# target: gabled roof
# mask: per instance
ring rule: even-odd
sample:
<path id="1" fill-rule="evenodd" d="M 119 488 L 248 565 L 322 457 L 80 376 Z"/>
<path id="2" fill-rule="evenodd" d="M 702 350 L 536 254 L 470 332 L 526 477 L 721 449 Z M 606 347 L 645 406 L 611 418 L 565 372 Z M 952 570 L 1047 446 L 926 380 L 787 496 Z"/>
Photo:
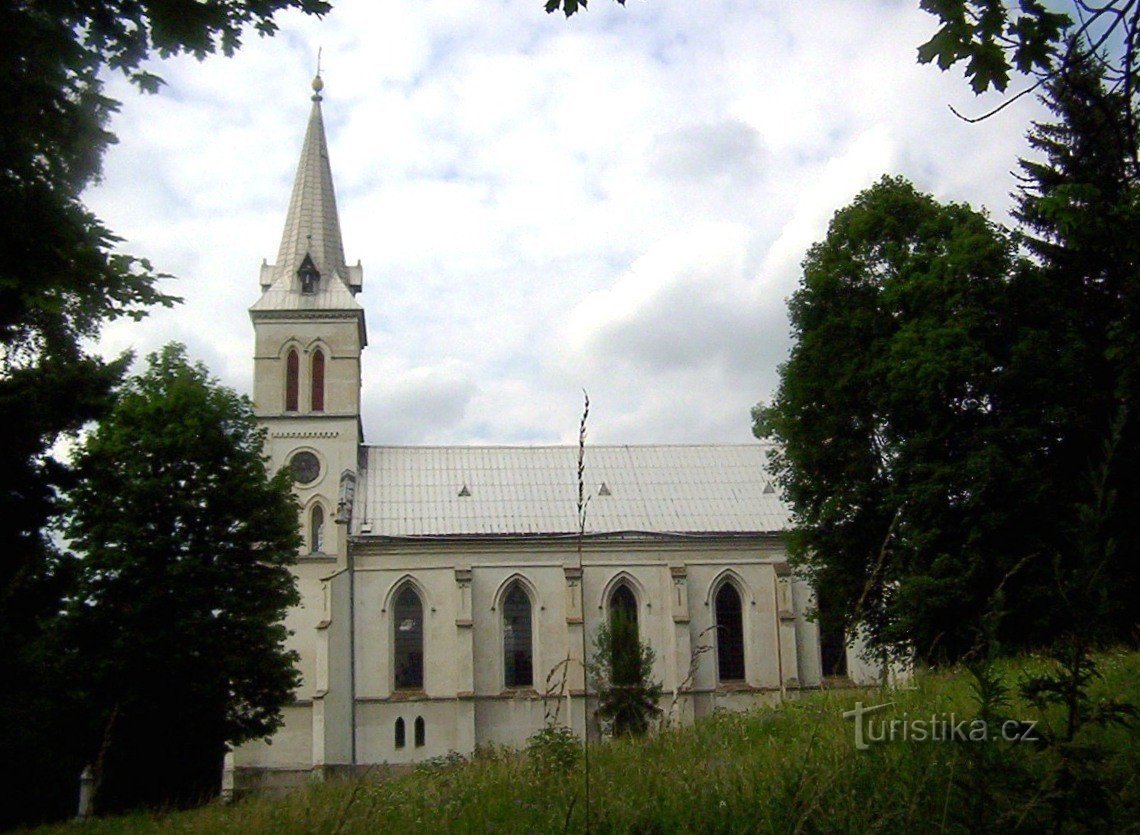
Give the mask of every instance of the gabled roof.
<path id="1" fill-rule="evenodd" d="M 571 535 L 577 533 L 577 446 L 518 447 L 499 446 L 427 447 L 367 446 L 354 510 L 353 535 L 402 538 L 510 535 Z M 585 454 L 586 534 L 632 533 L 694 535 L 775 533 L 787 529 L 790 514 L 772 483 L 766 459 L 770 444 L 755 443 L 738 445 L 701 445 L 587 446 Z"/>
<path id="2" fill-rule="evenodd" d="M 321 108 L 320 90 L 323 86 L 319 77 L 313 83 L 315 94 L 295 178 L 276 263 L 262 266 L 261 275 L 262 296 L 250 311 L 289 310 L 363 310 L 353 297 L 362 285 L 362 270 L 359 264 L 349 267 L 345 261 L 335 194 Z M 307 256 L 321 275 L 315 293 L 302 293 L 297 272 Z"/>

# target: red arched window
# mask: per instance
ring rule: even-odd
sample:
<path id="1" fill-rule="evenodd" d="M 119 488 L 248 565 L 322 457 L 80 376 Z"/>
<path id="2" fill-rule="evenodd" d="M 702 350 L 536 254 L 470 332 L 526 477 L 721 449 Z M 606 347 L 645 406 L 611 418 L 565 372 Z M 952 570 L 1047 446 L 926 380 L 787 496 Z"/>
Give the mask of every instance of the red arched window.
<path id="1" fill-rule="evenodd" d="M 299 359 L 296 350 L 290 350 L 286 359 L 285 407 L 285 411 L 298 411 L 299 373 Z"/>
<path id="2" fill-rule="evenodd" d="M 325 360 L 323 352 L 318 349 L 313 355 L 311 365 L 311 411 L 324 411 L 324 394 Z"/>

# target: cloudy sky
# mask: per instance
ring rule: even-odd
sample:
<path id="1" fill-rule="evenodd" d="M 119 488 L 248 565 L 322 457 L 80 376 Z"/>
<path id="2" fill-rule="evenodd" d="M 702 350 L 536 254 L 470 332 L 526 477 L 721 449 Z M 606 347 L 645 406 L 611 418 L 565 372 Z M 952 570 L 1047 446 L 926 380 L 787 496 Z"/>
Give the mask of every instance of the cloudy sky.
<path id="1" fill-rule="evenodd" d="M 275 257 L 307 116 L 318 47 L 323 48 L 324 112 L 348 262 L 362 261 L 369 339 L 363 366 L 364 423 L 368 443 L 537 443 L 574 441 L 584 388 L 592 399 L 590 438 L 597 442 L 732 442 L 750 439 L 750 406 L 770 396 L 789 346 L 786 310 L 806 247 L 823 236 L 830 216 L 884 173 L 899 173 L 942 200 L 967 201 L 1006 221 L 1016 157 L 1026 154 L 1023 132 L 1039 107 L 1027 99 L 978 125 L 965 124 L 947 106 L 978 114 L 986 109 L 957 74 L 915 64 L 915 49 L 935 28 L 914 0 L 814 0 L 808 4 L 755 0 L 631 0 L 627 8 L 601 0 L 569 20 L 544 13 L 541 0 L 333 0 L 335 10 L 322 20 L 284 14 L 274 39 L 251 36 L 236 57 L 156 63 L 168 86 L 157 96 L 141 96 L 116 79 L 110 90 L 124 105 L 113 126 L 121 141 L 106 158 L 104 182 L 88 194 L 89 205 L 126 241 L 123 248 L 178 278 L 166 286 L 186 302 L 138 323 L 112 323 L 98 346 L 108 356 L 180 340 L 228 386 L 251 391 L 253 337 L 247 309 L 258 297 L 259 264 Z"/>

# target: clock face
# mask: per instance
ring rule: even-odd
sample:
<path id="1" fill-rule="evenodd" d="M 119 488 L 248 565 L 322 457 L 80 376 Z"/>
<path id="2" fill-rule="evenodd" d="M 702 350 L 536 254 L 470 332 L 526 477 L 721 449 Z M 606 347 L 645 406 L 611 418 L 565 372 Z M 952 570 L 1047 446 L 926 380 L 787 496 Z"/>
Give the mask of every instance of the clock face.
<path id="1" fill-rule="evenodd" d="M 316 480 L 320 473 L 320 463 L 316 455 L 308 451 L 302 451 L 293 455 L 289 464 L 294 481 L 301 485 L 309 484 Z"/>

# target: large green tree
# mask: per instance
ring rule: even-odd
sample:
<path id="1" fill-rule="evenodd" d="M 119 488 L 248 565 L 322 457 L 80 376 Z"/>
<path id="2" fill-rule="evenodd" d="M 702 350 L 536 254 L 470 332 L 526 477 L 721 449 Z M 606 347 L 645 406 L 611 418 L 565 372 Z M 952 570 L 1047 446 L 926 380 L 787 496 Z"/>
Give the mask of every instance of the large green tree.
<path id="1" fill-rule="evenodd" d="M 61 808 L 49 787 L 61 760 L 53 740 L 68 739 L 71 698 L 52 661 L 59 655 L 52 629 L 70 578 L 46 531 L 70 478 L 69 469 L 50 454 L 57 441 L 106 413 L 129 359 L 106 362 L 86 349 L 104 321 L 123 316 L 139 317 L 153 304 L 172 304 L 174 299 L 157 288 L 158 276 L 147 261 L 115 251 L 120 241 L 82 202 L 83 190 L 98 179 L 104 151 L 115 141 L 109 122 L 119 104 L 104 93 L 108 74 L 122 71 L 142 90 L 155 91 L 161 80 L 144 70 L 149 57 L 188 53 L 202 58 L 214 52 L 233 53 L 248 27 L 270 35 L 277 11 L 292 8 L 319 14 L 330 8 L 324 0 L 11 0 L 0 5 L 0 78 L 0 204 L 5 212 L 0 234 L 0 412 L 4 415 L 5 437 L 0 447 L 0 504 L 6 523 L 0 531 L 0 641 L 7 650 L 8 683 L 0 697 L 0 774 L 9 790 L 0 805 L 0 825 Z"/>
<path id="2" fill-rule="evenodd" d="M 780 441 L 772 465 L 793 509 L 792 556 L 813 580 L 830 628 L 860 624 L 877 646 L 912 647 L 925 656 L 957 653 L 969 642 L 968 615 L 979 603 L 977 589 L 996 585 L 1011 558 L 994 527 L 994 509 L 1008 498 L 1009 474 L 999 446 L 990 443 L 995 433 L 993 391 L 1008 348 L 1002 312 L 1013 247 L 1004 232 L 965 204 L 942 205 L 900 178 L 884 178 L 835 215 L 825 240 L 812 247 L 804 262 L 802 284 L 789 303 L 794 345 L 772 404 L 754 409 L 755 434 Z"/>
<path id="3" fill-rule="evenodd" d="M 264 430 L 258 428 L 249 400 L 212 381 L 203 365 L 189 363 L 181 346 L 173 345 L 149 357 L 147 371 L 129 380 L 112 413 L 84 440 L 76 460 L 78 482 L 67 496 L 69 517 L 65 534 L 80 557 L 74 564 L 79 580 L 65 616 L 64 631 L 81 670 L 87 703 L 97 721 L 87 751 L 100 781 L 100 807 L 105 810 L 144 802 L 195 801 L 217 784 L 224 747 L 271 734 L 280 724 L 279 711 L 297 683 L 293 653 L 285 649 L 284 611 L 298 601 L 290 568 L 300 543 L 295 502 L 285 470 L 270 478 L 262 452 Z"/>
<path id="4" fill-rule="evenodd" d="M 1140 460 L 1140 280 L 1140 185 L 1136 177 L 1136 146 L 1125 143 L 1120 126 L 1134 106 L 1127 95 L 1104 84 L 1102 64 L 1089 60 L 1075 64 L 1049 83 L 1043 100 L 1056 120 L 1035 125 L 1028 136 L 1036 156 L 1021 163 L 1024 184 L 1014 204 L 1030 261 L 1011 282 L 1010 328 L 1016 335 L 1007 375 L 1005 404 L 1011 439 L 1021 436 L 1017 444 L 1032 490 L 1035 548 L 1045 562 L 1058 555 L 1067 563 L 1081 537 L 1081 505 L 1093 502 L 1092 472 L 1105 471 L 1106 489 L 1116 496 L 1105 522 L 1105 534 L 1114 542 L 1117 558 L 1106 564 L 1105 588 L 1111 590 L 1112 604 L 1103 608 L 1101 629 L 1125 638 L 1137 621 L 1138 571 L 1132 556 L 1140 545 L 1140 522 L 1133 511 L 1140 502 L 1134 471 Z"/>
<path id="5" fill-rule="evenodd" d="M 103 153 L 115 140 L 108 123 L 119 104 L 103 92 L 107 71 L 122 71 L 143 90 L 156 90 L 161 80 L 143 68 L 148 57 L 189 53 L 201 58 L 219 50 L 229 55 L 238 47 L 247 24 L 264 35 L 274 31 L 273 15 L 288 7 L 321 14 L 330 8 L 324 0 L 145 0 L 136 3 L 119 0 L 12 0 L 0 8 L 0 78 L 0 203 L 6 210 L 0 229 L 0 404 L 5 415 L 7 435 L 0 454 L 0 494 L 8 523 L 0 535 L 0 609 L 18 605 L 16 587 L 51 545 L 43 535 L 44 523 L 56 509 L 54 499 L 65 471 L 47 455 L 61 433 L 74 431 L 108 407 L 110 390 L 125 370 L 125 362 L 107 363 L 87 353 L 83 341 L 95 335 L 103 322 L 119 316 L 142 316 L 148 306 L 175 301 L 156 287 L 157 276 L 147 261 L 114 252 L 119 239 L 82 205 L 82 191 L 99 177 Z"/>

